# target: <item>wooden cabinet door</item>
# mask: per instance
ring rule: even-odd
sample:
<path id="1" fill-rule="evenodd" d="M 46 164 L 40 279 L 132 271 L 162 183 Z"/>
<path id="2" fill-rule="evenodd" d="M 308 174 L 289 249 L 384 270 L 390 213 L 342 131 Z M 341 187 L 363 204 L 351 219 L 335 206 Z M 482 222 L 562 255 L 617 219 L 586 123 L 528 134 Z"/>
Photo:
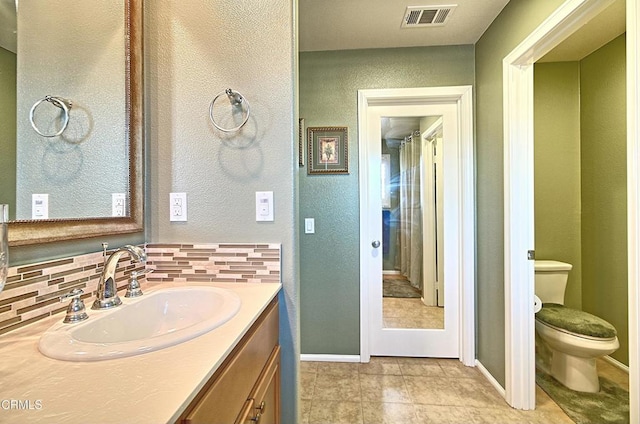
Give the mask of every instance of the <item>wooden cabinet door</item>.
<path id="1" fill-rule="evenodd" d="M 274 353 L 277 349 L 279 358 L 279 348 L 278 344 L 279 328 L 278 302 L 274 301 L 267 309 L 213 376 L 204 388 L 195 399 L 179 422 L 186 424 L 229 424 L 237 421 L 238 413 L 243 414 L 247 407 L 247 400 L 255 399 L 252 395 L 272 361 Z M 279 359 L 278 360 L 278 376 L 279 374 Z"/>
<path id="2" fill-rule="evenodd" d="M 280 424 L 280 346 L 276 346 L 270 358 L 252 392 L 252 397 L 248 400 L 252 401 L 245 408 L 238 418 L 235 424 Z"/>

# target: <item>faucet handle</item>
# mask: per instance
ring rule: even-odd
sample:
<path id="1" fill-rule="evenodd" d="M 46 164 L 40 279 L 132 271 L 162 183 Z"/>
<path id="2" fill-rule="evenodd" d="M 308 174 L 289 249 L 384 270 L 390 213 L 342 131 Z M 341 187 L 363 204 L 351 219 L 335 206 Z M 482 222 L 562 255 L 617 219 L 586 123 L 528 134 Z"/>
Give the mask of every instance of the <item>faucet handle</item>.
<path id="1" fill-rule="evenodd" d="M 77 288 L 64 295 L 60 297 L 60 303 L 70 298 L 72 299 L 67 309 L 65 318 L 63 322 L 66 323 L 74 323 L 82 321 L 88 318 L 83 300 L 79 297 L 85 292 L 81 289 Z"/>
<path id="2" fill-rule="evenodd" d="M 143 293 L 140 287 L 138 280 L 139 275 L 140 276 L 154 271 L 150 268 L 148 269 L 144 269 L 140 271 L 131 271 L 131 279 L 127 288 L 125 296 L 126 298 L 137 297 L 142 295 Z"/>

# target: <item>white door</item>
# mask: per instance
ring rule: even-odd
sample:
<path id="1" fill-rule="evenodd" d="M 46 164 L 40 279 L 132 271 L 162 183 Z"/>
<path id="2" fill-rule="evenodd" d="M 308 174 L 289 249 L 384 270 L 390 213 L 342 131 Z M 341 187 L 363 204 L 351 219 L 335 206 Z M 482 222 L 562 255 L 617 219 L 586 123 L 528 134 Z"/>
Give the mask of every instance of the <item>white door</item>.
<path id="1" fill-rule="evenodd" d="M 368 324 L 369 355 L 383 356 L 460 357 L 459 319 L 460 297 L 459 224 L 455 218 L 459 216 L 460 198 L 457 166 L 459 153 L 458 121 L 456 104 L 408 105 L 384 105 L 369 107 L 367 113 L 366 139 L 369 162 L 364 169 L 366 182 L 360 189 L 368 191 L 366 204 L 361 204 L 361 214 L 367 214 L 368 228 L 362 230 L 362 258 L 367 262 L 365 279 L 368 286 Z M 442 268 L 444 297 L 446 304 L 443 309 L 441 325 L 397 325 L 389 324 L 395 317 L 388 318 L 383 311 L 383 263 L 381 161 L 381 119 L 389 117 L 442 117 L 442 132 L 441 149 L 443 158 L 441 170 L 443 222 L 438 222 L 442 235 L 442 259 L 438 266 Z M 426 178 L 425 165 L 423 160 L 421 175 Z M 427 143 L 422 137 L 412 142 Z M 402 313 L 408 313 L 406 308 Z"/>
<path id="2" fill-rule="evenodd" d="M 443 226 L 441 225 L 444 221 L 443 194 L 442 162 L 443 156 L 442 117 L 435 120 L 426 118 L 421 120 L 420 129 L 422 139 L 423 185 L 422 193 L 423 221 L 423 252 L 424 287 L 423 298 L 425 305 L 444 307 L 444 271 L 442 266 L 444 262 L 443 245 Z"/>

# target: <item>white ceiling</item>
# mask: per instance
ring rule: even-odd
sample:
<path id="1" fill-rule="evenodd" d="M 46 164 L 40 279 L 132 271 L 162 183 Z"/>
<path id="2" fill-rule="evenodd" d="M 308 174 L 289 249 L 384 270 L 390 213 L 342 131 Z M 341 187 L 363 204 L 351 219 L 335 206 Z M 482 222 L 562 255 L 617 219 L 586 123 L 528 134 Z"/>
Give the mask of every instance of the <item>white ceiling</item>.
<path id="1" fill-rule="evenodd" d="M 509 0 L 455 0 L 449 1 L 427 0 L 299 0 L 299 51 L 341 50 L 356 49 L 475 44 Z M 444 27 L 400 28 L 407 6 L 443 6 L 446 5 L 457 5 Z"/>

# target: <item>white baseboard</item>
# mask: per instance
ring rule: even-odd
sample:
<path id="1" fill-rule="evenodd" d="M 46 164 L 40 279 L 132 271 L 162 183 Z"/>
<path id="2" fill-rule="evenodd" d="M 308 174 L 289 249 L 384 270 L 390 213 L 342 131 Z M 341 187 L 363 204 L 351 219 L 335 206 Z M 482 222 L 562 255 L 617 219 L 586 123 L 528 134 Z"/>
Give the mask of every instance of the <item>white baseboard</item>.
<path id="1" fill-rule="evenodd" d="M 383 275 L 400 275 L 401 273 L 400 271 L 394 270 L 383 270 Z"/>
<path id="2" fill-rule="evenodd" d="M 480 361 L 476 359 L 475 363 L 479 370 L 504 399 L 506 395 L 506 393 L 505 389 L 499 384 L 499 383 L 489 372 L 481 363 Z"/>
<path id="3" fill-rule="evenodd" d="M 615 359 L 610 356 L 606 356 L 602 357 L 602 359 L 616 367 L 625 372 L 628 374 L 629 372 L 629 367 L 626 365 Z"/>
<path id="4" fill-rule="evenodd" d="M 360 355 L 342 355 L 320 354 L 300 354 L 300 361 L 330 362 L 361 362 Z"/>

